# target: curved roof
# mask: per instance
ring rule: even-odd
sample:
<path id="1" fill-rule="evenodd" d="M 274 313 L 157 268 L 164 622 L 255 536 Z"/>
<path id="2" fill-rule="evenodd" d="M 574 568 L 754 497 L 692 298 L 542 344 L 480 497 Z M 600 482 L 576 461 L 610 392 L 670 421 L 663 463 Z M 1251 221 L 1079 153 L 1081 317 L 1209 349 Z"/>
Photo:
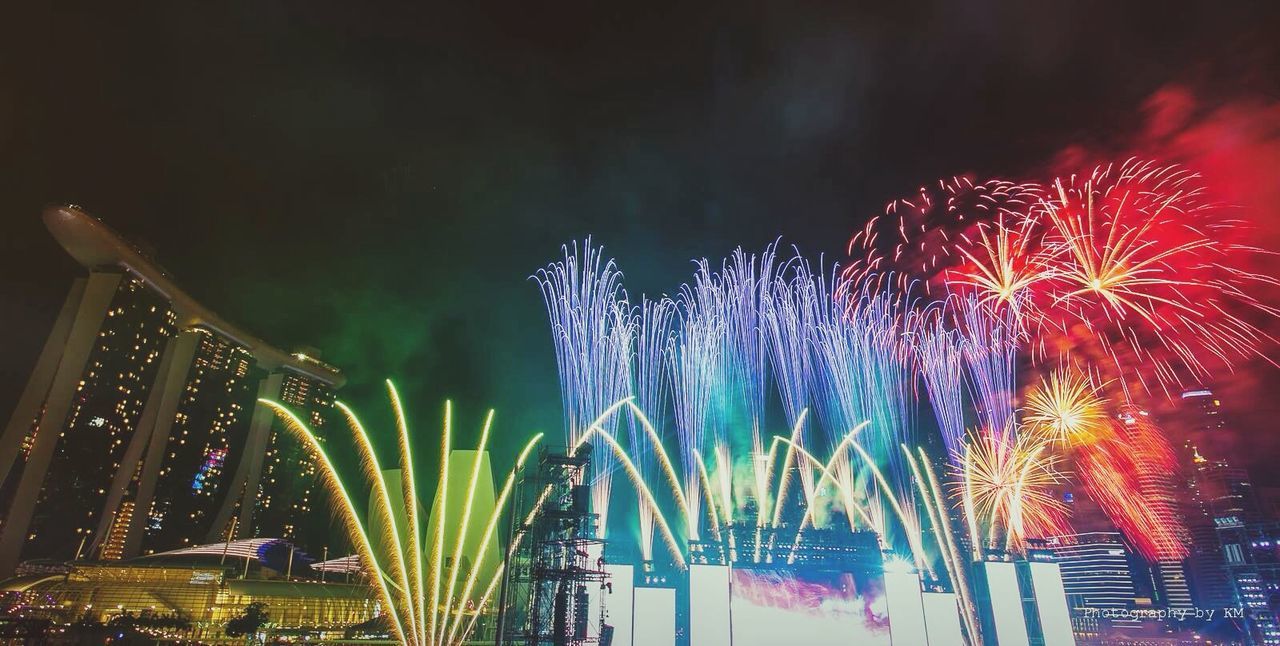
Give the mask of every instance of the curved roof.
<path id="1" fill-rule="evenodd" d="M 44 222 L 54 237 L 72 257 L 89 269 L 122 268 L 132 273 L 170 300 L 172 306 L 183 326 L 207 328 L 241 344 L 267 369 L 286 368 L 339 387 L 345 383 L 345 376 L 334 367 L 301 353 L 289 353 L 276 348 L 222 318 L 192 298 L 175 283 L 166 271 L 109 227 L 76 206 L 64 205 L 47 208 L 43 215 Z"/>

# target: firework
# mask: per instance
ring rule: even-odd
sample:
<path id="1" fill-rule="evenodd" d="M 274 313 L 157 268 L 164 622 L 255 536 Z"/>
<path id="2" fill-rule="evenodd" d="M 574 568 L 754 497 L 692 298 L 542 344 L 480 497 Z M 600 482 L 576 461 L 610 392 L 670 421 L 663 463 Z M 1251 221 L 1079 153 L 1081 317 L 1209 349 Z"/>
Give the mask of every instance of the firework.
<path id="1" fill-rule="evenodd" d="M 761 302 L 761 319 L 766 338 L 770 363 L 787 421 L 793 428 L 793 437 L 800 446 L 805 445 L 803 421 L 807 414 L 808 399 L 812 388 L 812 356 L 810 332 L 817 307 L 817 292 L 807 265 L 800 259 L 790 263 L 795 274 L 789 278 L 780 273 L 772 280 L 765 298 Z M 802 462 L 799 467 L 802 490 L 807 506 L 813 503 L 815 485 L 813 471 L 808 463 Z M 783 469 L 784 479 L 779 488 L 774 517 L 775 525 L 779 522 L 791 460 L 791 451 L 788 456 Z M 761 445 L 758 438 L 754 438 L 755 453 L 760 454 Z"/>
<path id="2" fill-rule="evenodd" d="M 1012 432 L 988 432 L 974 435 L 967 443 L 959 460 L 961 467 L 955 487 L 962 500 L 975 558 L 981 558 L 980 546 L 998 549 L 1019 549 L 1027 537 L 1045 536 L 1060 533 L 1065 509 L 1053 494 L 1053 487 L 1061 482 L 1061 476 L 1057 469 L 1058 457 L 1049 451 L 1048 445 L 1029 435 L 1014 436 Z"/>
<path id="3" fill-rule="evenodd" d="M 715 451 L 747 461 L 753 476 L 751 494 L 759 505 L 758 524 L 766 520 L 769 501 L 767 469 L 764 458 L 763 427 L 768 395 L 768 369 L 771 358 L 766 331 L 767 308 L 775 274 L 775 245 L 770 245 L 759 255 L 749 254 L 739 247 L 723 262 L 714 290 L 698 289 L 693 292 L 703 299 L 706 306 L 719 312 L 725 323 L 721 357 L 722 368 L 714 389 L 715 420 L 712 433 Z M 731 479 L 734 463 L 731 459 L 717 466 L 718 470 L 729 469 L 728 473 L 719 477 Z M 695 277 L 695 285 L 706 285 L 705 261 L 702 273 Z"/>
<path id="4" fill-rule="evenodd" d="M 477 564 L 494 555 L 487 553 L 501 513 L 511 493 L 516 474 L 542 435 L 535 436 L 523 448 L 490 514 L 475 554 L 464 554 L 481 462 L 485 452 L 493 415 L 490 410 L 470 472 L 461 520 L 453 547 L 447 546 L 444 525 L 448 458 L 452 433 L 450 405 L 446 404 L 442 450 L 442 464 L 435 501 L 438 523 L 427 539 L 416 528 L 420 521 L 415 509 L 419 497 L 416 489 L 404 489 L 402 500 L 393 498 L 368 433 L 350 408 L 338 403 L 355 438 L 368 486 L 374 490 L 378 514 L 386 520 L 371 532 L 351 500 L 349 483 L 331 462 L 322 442 L 299 416 L 280 403 L 263 398 L 259 401 L 274 411 L 288 430 L 299 438 L 320 464 L 323 481 L 342 504 L 338 511 L 365 569 L 372 581 L 397 641 L 417 646 L 444 646 L 466 642 L 502 571 L 499 567 L 479 600 L 472 598 L 479 569 L 474 567 L 459 591 L 458 568 L 447 566 L 442 557 L 447 551 L 455 564 L 464 557 Z M 397 421 L 397 434 L 401 440 L 400 465 L 404 482 L 416 484 L 407 421 L 393 383 L 386 382 Z M 407 527 L 397 527 L 397 510 L 407 510 Z M 378 558 L 379 551 L 388 555 L 385 563 Z M 469 622 L 464 615 L 469 612 L 474 615 Z"/>
<path id="5" fill-rule="evenodd" d="M 942 317 L 942 308 L 935 307 L 930 309 L 917 320 L 916 332 L 913 336 L 912 350 L 916 358 L 916 366 L 926 387 L 928 398 L 949 455 L 958 455 L 965 437 L 965 366 L 960 333 L 946 326 Z"/>
<path id="6" fill-rule="evenodd" d="M 917 282 L 922 283 L 928 294 L 940 300 L 951 292 L 945 282 L 938 279 L 945 271 L 964 262 L 967 256 L 961 251 L 983 236 L 980 229 L 994 222 L 1019 220 L 1031 207 L 1039 202 L 1042 191 L 1038 185 L 995 180 L 976 182 L 970 177 L 954 177 L 920 188 L 914 196 L 890 202 L 882 214 L 872 218 L 850 241 L 847 251 L 853 260 L 843 274 L 854 283 L 887 282 L 900 289 L 905 289 Z M 994 272 L 999 275 L 1002 265 Z M 996 280 L 997 285 L 1008 281 Z"/>
<path id="7" fill-rule="evenodd" d="M 1032 389 L 1026 398 L 1023 422 L 1032 433 L 1064 448 L 1092 443 L 1097 440 L 1107 421 L 1105 402 L 1089 378 L 1079 371 L 1058 369 Z"/>
<path id="8" fill-rule="evenodd" d="M 692 540 L 700 537 L 702 496 L 697 461 L 707 444 L 705 434 L 711 422 L 712 403 L 720 376 L 722 346 L 725 328 L 720 299 L 721 293 L 718 282 L 702 263 L 696 286 L 684 288 L 680 299 L 681 327 L 669 342 L 667 354 L 673 382 L 673 405 L 684 470 L 687 533 Z"/>
<path id="9" fill-rule="evenodd" d="M 1189 534 L 1181 515 L 1177 511 L 1176 483 L 1177 459 L 1163 434 L 1143 411 L 1128 407 L 1118 418 L 1111 420 L 1106 432 L 1100 433 L 1098 441 L 1079 447 L 1074 454 L 1075 467 L 1091 499 L 1098 503 L 1139 552 L 1152 563 L 1179 560 L 1186 556 Z"/>
<path id="10" fill-rule="evenodd" d="M 1206 377 L 1214 365 L 1229 367 L 1239 359 L 1266 354 L 1263 348 L 1275 341 L 1252 321 L 1250 313 L 1269 318 L 1279 312 L 1254 298 L 1255 287 L 1277 284 L 1274 277 L 1249 271 L 1245 265 L 1265 252 L 1242 241 L 1248 228 L 1211 199 L 1201 177 L 1185 169 L 1132 159 L 1038 184 L 944 182 L 909 200 L 899 200 L 852 239 L 849 252 L 856 257 L 847 274 L 864 282 L 892 275 L 899 287 L 918 280 L 941 299 L 951 294 L 972 295 L 982 303 L 1016 310 L 1031 337 L 1027 346 L 1033 359 L 1050 364 L 1085 359 L 1124 388 L 1131 383 L 1152 393 L 1166 391 L 1172 385 Z"/>
<path id="11" fill-rule="evenodd" d="M 603 410 L 627 396 L 630 389 L 630 365 L 633 329 L 630 309 L 621 282 L 621 275 L 612 259 L 604 260 L 603 249 L 592 247 L 589 238 L 579 247 L 577 243 L 562 248 L 563 259 L 541 270 L 533 277 L 541 288 L 551 325 L 563 401 L 566 445 L 576 445 L 588 432 L 587 421 L 598 417 Z M 599 451 L 599 458 L 593 460 L 590 484 L 594 511 L 599 515 L 601 536 L 607 532 L 612 470 L 615 466 L 611 451 Z M 616 425 L 616 420 L 610 418 L 609 424 Z"/>
<path id="12" fill-rule="evenodd" d="M 670 377 L 665 358 L 675 306 L 671 299 L 652 300 L 645 297 L 634 313 L 634 349 L 631 363 L 633 371 L 632 390 L 638 410 L 665 420 L 670 394 Z M 634 414 L 629 417 L 630 423 L 628 440 L 636 457 L 636 466 L 642 477 L 647 479 L 653 471 L 655 457 L 663 452 L 661 439 L 647 434 L 647 417 L 643 419 Z M 639 503 L 637 511 L 641 553 L 645 560 L 652 560 L 652 547 L 654 518 L 648 506 Z"/>

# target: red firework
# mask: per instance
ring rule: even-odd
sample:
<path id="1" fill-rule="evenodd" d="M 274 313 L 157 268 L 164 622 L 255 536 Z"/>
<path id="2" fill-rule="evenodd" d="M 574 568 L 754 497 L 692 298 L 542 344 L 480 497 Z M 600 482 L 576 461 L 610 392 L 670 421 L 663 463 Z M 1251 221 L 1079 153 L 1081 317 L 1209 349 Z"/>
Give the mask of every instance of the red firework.
<path id="1" fill-rule="evenodd" d="M 1094 371 L 1153 392 L 1208 377 L 1212 368 L 1257 355 L 1273 341 L 1250 318 L 1276 316 L 1277 310 L 1258 301 L 1251 292 L 1262 284 L 1276 285 L 1276 279 L 1247 269 L 1262 250 L 1241 242 L 1249 228 L 1228 209 L 1210 200 L 1199 176 L 1179 167 L 1131 160 L 1122 164 L 1098 166 L 1089 173 L 1058 178 L 1044 185 L 954 180 L 921 190 L 917 198 L 892 202 L 884 215 L 872 220 L 849 244 L 854 259 L 846 275 L 864 281 L 889 281 L 900 287 L 923 282 L 934 295 L 969 294 L 1019 310 L 1034 360 L 1052 365 L 1067 357 L 1088 363 Z"/>
<path id="2" fill-rule="evenodd" d="M 1187 529 L 1177 509 L 1177 463 L 1173 452 L 1160 430 L 1139 411 L 1128 411 L 1098 441 L 1080 446 L 1073 452 L 1076 471 L 1090 498 L 1095 501 L 1144 558 L 1151 562 L 1178 561 L 1187 555 L 1189 540 Z"/>

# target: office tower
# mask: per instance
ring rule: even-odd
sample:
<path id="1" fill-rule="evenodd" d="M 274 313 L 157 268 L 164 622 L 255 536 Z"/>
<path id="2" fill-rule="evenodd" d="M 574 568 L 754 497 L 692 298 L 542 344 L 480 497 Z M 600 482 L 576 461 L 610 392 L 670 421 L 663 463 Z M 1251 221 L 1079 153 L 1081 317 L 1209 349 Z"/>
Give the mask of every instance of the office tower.
<path id="1" fill-rule="evenodd" d="M 1163 430 L 1155 424 L 1148 412 L 1137 407 L 1129 406 L 1122 409 L 1119 414 L 1120 428 L 1129 444 L 1140 449 L 1144 459 L 1135 461 L 1137 481 L 1143 501 L 1152 513 L 1156 522 L 1172 530 L 1172 537 L 1168 544 L 1157 545 L 1157 554 L 1145 556 L 1155 561 L 1150 563 L 1154 584 L 1154 600 L 1157 605 L 1178 610 L 1189 610 L 1193 607 L 1192 596 L 1187 579 L 1187 557 L 1191 544 L 1191 537 L 1185 515 L 1185 482 L 1177 470 L 1178 454 L 1171 445 Z"/>
<path id="2" fill-rule="evenodd" d="M 1243 609 L 1243 625 L 1250 644 L 1280 644 L 1280 623 L 1277 619 L 1277 610 L 1271 598 L 1280 588 L 1280 522 L 1255 522 L 1247 524 L 1225 524 L 1217 530 L 1224 557 L 1224 568 L 1231 583 L 1234 596 L 1232 604 L 1226 607 Z"/>
<path id="3" fill-rule="evenodd" d="M 1233 602 L 1232 588 L 1224 563 L 1222 549 L 1219 541 L 1215 516 L 1210 499 L 1215 493 L 1206 490 L 1207 482 L 1200 470 L 1208 466 L 1209 461 L 1200 455 L 1194 444 L 1189 443 L 1183 448 L 1186 456 L 1183 466 L 1186 476 L 1187 495 L 1184 500 L 1185 515 L 1191 539 L 1188 561 L 1189 582 L 1195 604 L 1200 607 L 1208 608 L 1229 607 Z"/>
<path id="4" fill-rule="evenodd" d="M 1236 604 L 1234 586 L 1227 567 L 1220 535 L 1220 528 L 1232 528 L 1259 522 L 1264 515 L 1257 493 L 1245 471 L 1231 466 L 1221 453 L 1223 441 L 1231 435 L 1221 410 L 1221 403 L 1210 389 L 1196 386 L 1181 393 L 1179 407 L 1169 426 L 1182 437 L 1182 463 L 1187 492 L 1184 508 L 1191 539 L 1188 569 L 1195 603 L 1201 607 L 1228 607 Z M 1213 454 L 1206 455 L 1205 447 L 1212 447 Z"/>
<path id="5" fill-rule="evenodd" d="M 270 412 L 254 402 L 256 396 L 279 397 L 319 420 L 343 378 L 337 370 L 306 355 L 291 355 L 271 347 L 209 311 L 182 291 L 164 270 L 100 222 L 74 207 L 55 207 L 44 212 L 45 223 L 62 246 L 90 272 L 87 278 L 76 280 L 0 440 L 0 505 L 5 523 L 0 528 L 0 574 L 11 573 L 20 559 L 89 557 L 113 559 L 189 545 L 226 532 L 228 519 L 242 497 L 257 499 L 268 435 L 278 430 Z M 300 489 L 306 493 L 301 504 L 284 505 L 292 512 L 268 525 L 254 523 L 255 503 L 237 517 L 237 525 L 267 529 L 328 523 L 328 512 L 314 513 L 314 468 L 308 463 L 296 472 L 276 471 L 266 490 Z M 289 440 L 277 437 L 270 446 L 288 447 Z"/>
<path id="6" fill-rule="evenodd" d="M 1230 428 L 1223 411 L 1221 402 L 1211 389 L 1201 386 L 1196 386 L 1183 391 L 1176 402 L 1176 410 L 1169 420 L 1167 425 L 1180 444 L 1191 447 L 1197 447 L 1205 457 L 1237 462 L 1241 459 L 1236 435 Z"/>
<path id="7" fill-rule="evenodd" d="M 1064 588 L 1073 608 L 1094 608 L 1117 609 L 1130 607 L 1135 603 L 1136 592 L 1132 562 L 1135 557 L 1124 542 L 1120 533 L 1114 532 L 1094 532 L 1066 535 L 1050 538 L 1047 545 L 1061 569 Z"/>

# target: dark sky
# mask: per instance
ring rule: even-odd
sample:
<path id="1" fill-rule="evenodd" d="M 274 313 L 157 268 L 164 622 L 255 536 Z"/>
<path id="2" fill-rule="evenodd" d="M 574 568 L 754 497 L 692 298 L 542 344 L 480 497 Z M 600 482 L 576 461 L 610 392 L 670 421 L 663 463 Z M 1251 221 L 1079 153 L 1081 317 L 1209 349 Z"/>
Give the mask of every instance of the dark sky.
<path id="1" fill-rule="evenodd" d="M 538 290 L 526 277 L 558 254 L 560 243 L 591 234 L 619 259 L 631 292 L 672 290 L 689 274 L 691 257 L 721 257 L 738 244 L 757 249 L 779 235 L 810 253 L 841 254 L 850 233 L 889 200 L 941 175 L 1020 175 L 1072 144 L 1098 145 L 1138 127 L 1142 102 L 1167 83 L 1187 84 L 1210 97 L 1278 99 L 1280 3 L 1162 3 L 1072 2 L 1043 7 L 1026 2 L 846 3 L 827 9 L 732 3 L 450 3 L 310 2 L 25 3 L 6 12 L 0 66 L 0 414 L 8 415 L 72 278 L 82 272 L 43 229 L 38 213 L 46 202 L 74 202 L 151 248 L 188 291 L 228 318 L 283 346 L 314 345 L 352 378 L 344 396 L 377 421 L 383 407 L 379 379 L 390 374 L 402 382 L 420 430 L 429 432 L 446 396 L 459 401 L 461 429 L 479 426 L 485 406 L 496 406 L 499 442 L 514 443 L 534 430 L 561 430 L 553 356 Z"/>

